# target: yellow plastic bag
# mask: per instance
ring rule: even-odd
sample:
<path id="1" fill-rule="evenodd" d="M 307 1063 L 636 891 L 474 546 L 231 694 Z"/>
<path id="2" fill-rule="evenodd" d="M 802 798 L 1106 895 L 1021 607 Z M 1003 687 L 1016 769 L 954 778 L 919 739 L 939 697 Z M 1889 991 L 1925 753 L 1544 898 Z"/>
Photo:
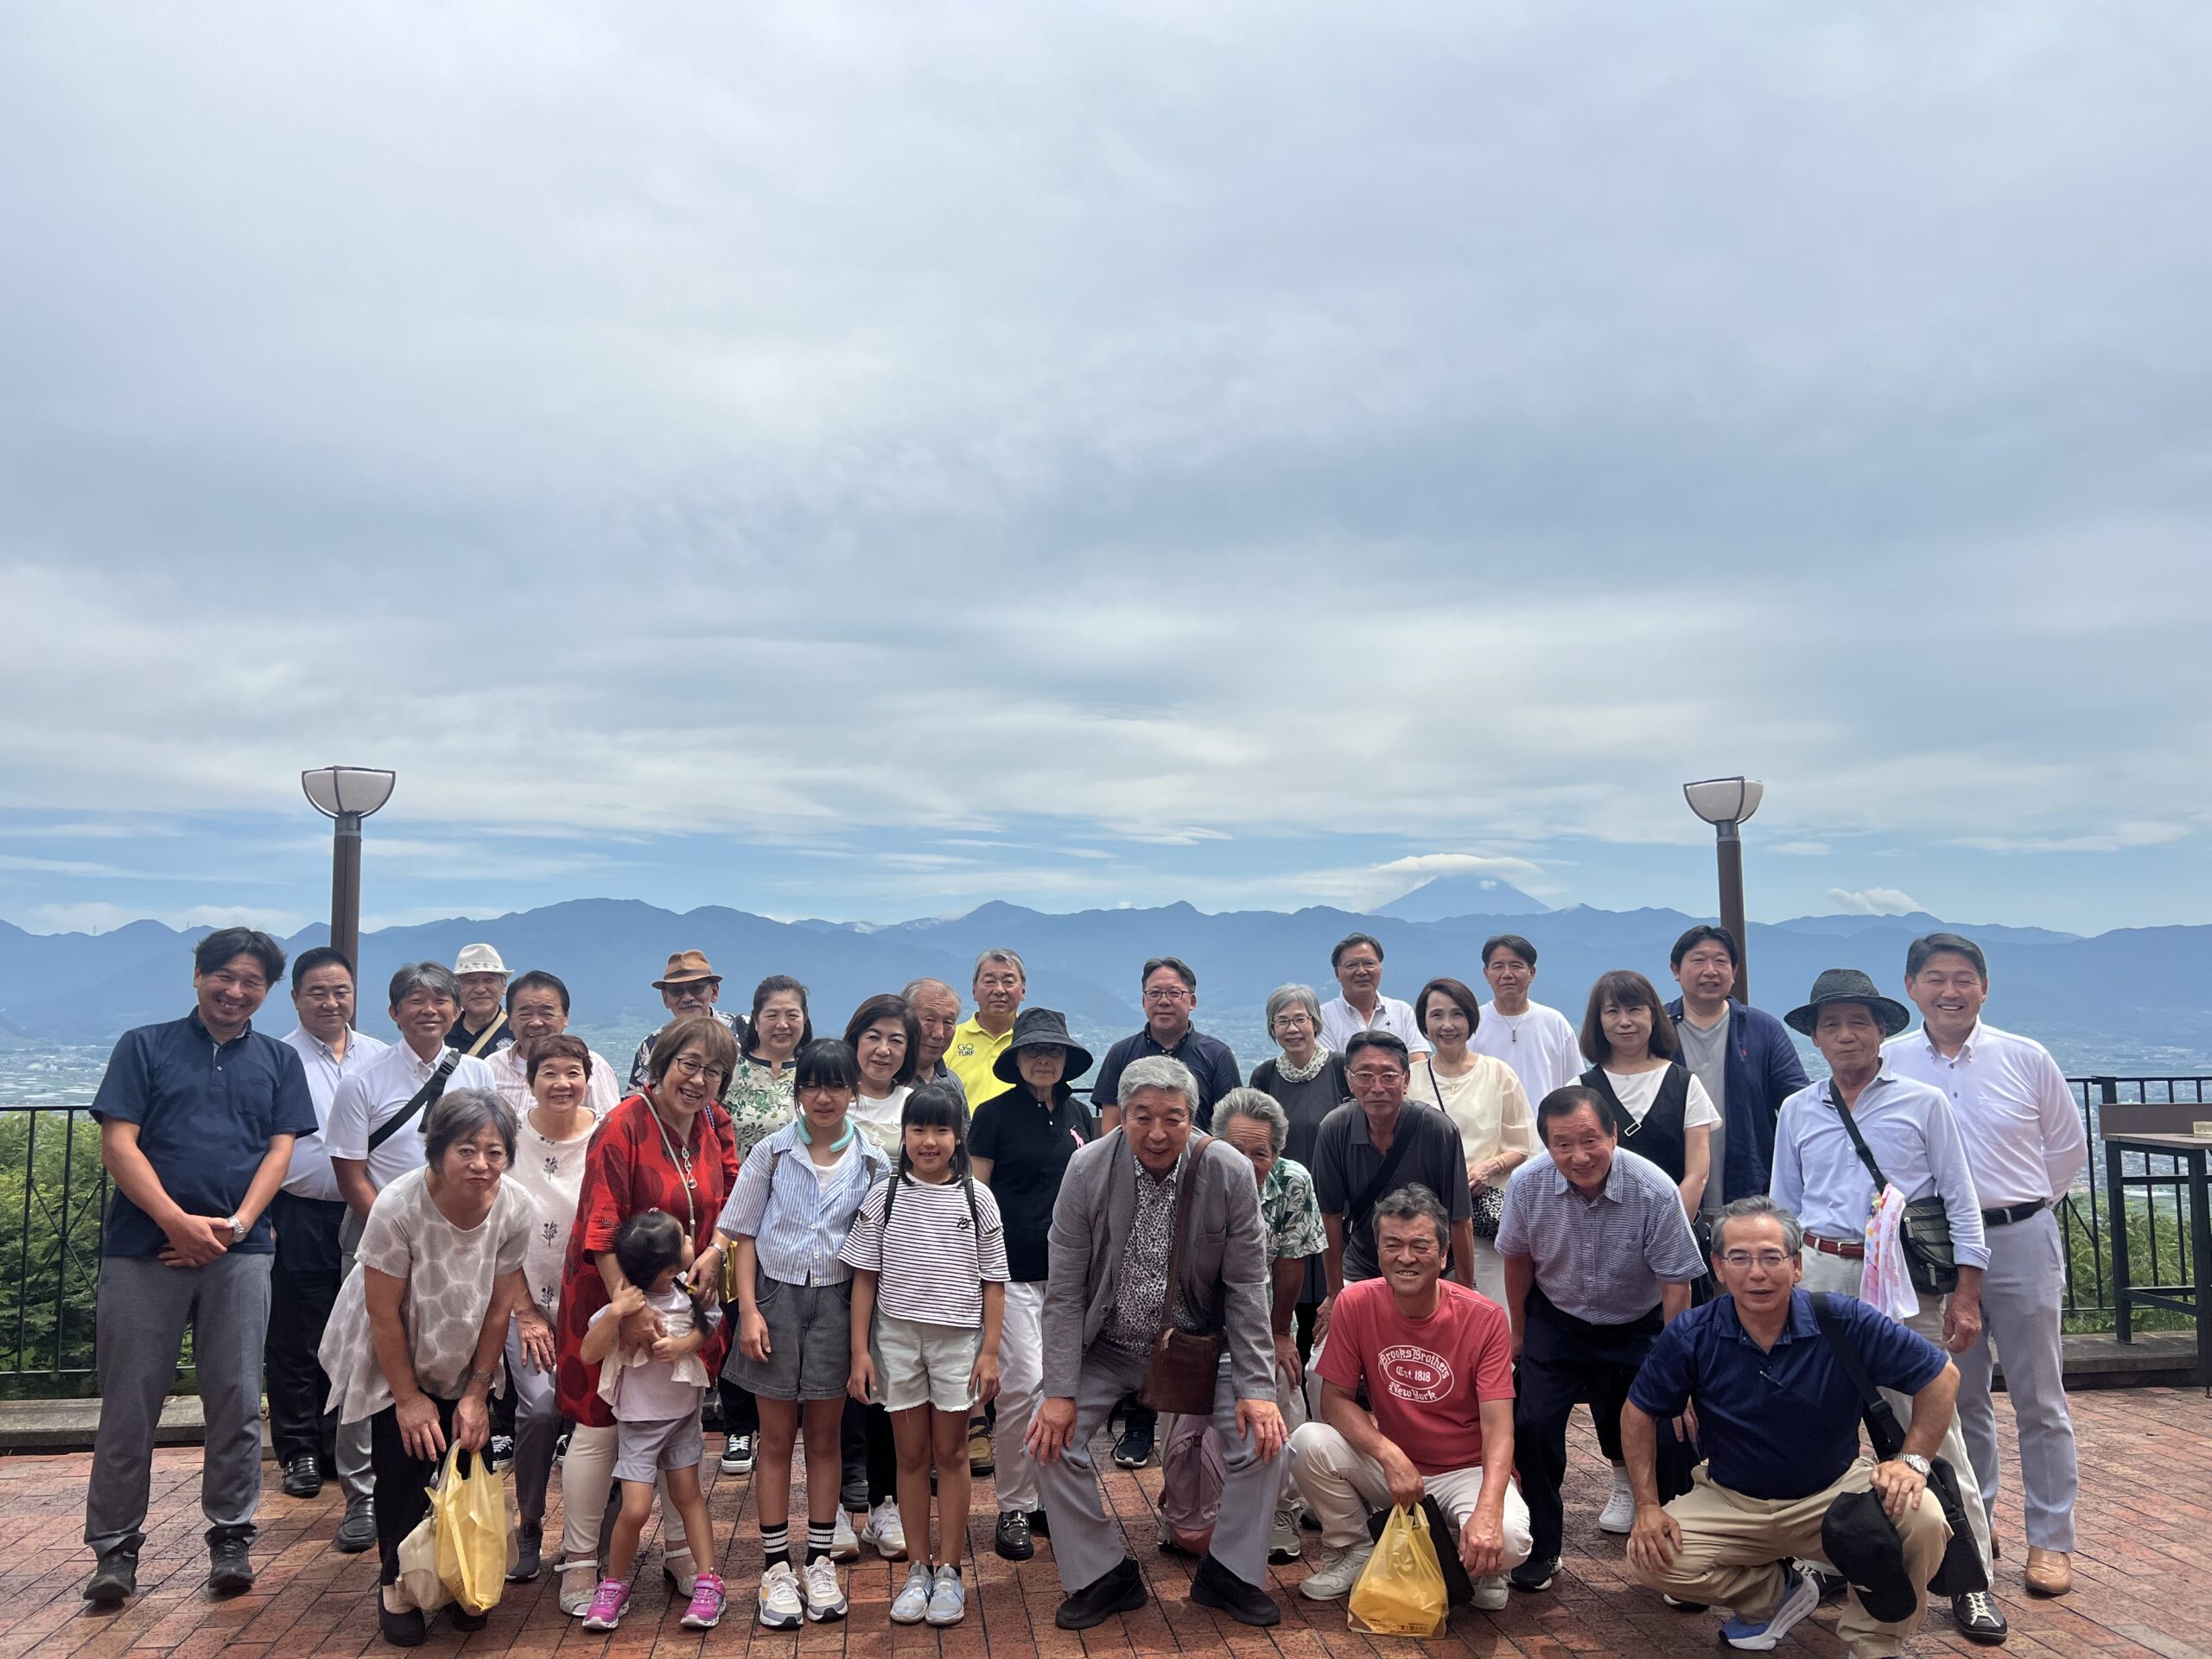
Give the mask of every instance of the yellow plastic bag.
<path id="1" fill-rule="evenodd" d="M 489 1468 L 481 1457 L 450 1446 L 438 1478 L 430 1491 L 438 1577 L 457 1603 L 468 1612 L 484 1612 L 499 1601 L 510 1559 L 505 1476 Z"/>
<path id="2" fill-rule="evenodd" d="M 1374 1551 L 1349 1596 L 1350 1628 L 1372 1634 L 1429 1638 L 1443 1630 L 1448 1618 L 1446 1588 L 1422 1510 L 1396 1506 L 1383 1525 Z"/>

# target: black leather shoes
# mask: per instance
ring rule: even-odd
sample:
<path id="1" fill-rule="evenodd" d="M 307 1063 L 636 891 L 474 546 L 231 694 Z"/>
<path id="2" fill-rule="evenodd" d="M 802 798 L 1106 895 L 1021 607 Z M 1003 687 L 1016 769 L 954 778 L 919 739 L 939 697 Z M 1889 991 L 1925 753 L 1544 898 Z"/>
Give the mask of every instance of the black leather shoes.
<path id="1" fill-rule="evenodd" d="M 1126 1556 L 1122 1562 L 1090 1584 L 1065 1599 L 1056 1612 L 1055 1624 L 1064 1630 L 1078 1630 L 1094 1627 L 1118 1613 L 1136 1611 L 1144 1605 L 1147 1599 L 1137 1560 Z"/>
<path id="2" fill-rule="evenodd" d="M 488 1614 L 485 1612 L 467 1612 L 456 1601 L 449 1609 L 451 1624 L 454 1630 L 465 1632 L 474 1632 L 484 1629 L 488 1621 Z"/>
<path id="3" fill-rule="evenodd" d="M 216 1595 L 236 1595 L 252 1589 L 255 1580 L 251 1560 L 249 1542 L 244 1539 L 222 1539 L 210 1545 L 211 1567 L 207 1587 Z"/>
<path id="4" fill-rule="evenodd" d="M 1016 1561 L 1031 1560 L 1034 1554 L 1029 1516 L 1020 1510 L 1001 1510 L 999 1515 L 995 1532 L 995 1549 L 1003 1559 Z"/>
<path id="5" fill-rule="evenodd" d="M 323 1485 L 323 1478 L 313 1454 L 302 1453 L 289 1459 L 285 1466 L 282 1484 L 284 1494 L 292 1498 L 307 1499 L 318 1496 Z"/>
<path id="6" fill-rule="evenodd" d="M 136 1546 L 118 1546 L 99 1557 L 94 1572 L 83 1587 L 83 1599 L 99 1605 L 114 1606 L 120 1604 L 137 1592 L 136 1573 L 139 1554 Z"/>
<path id="7" fill-rule="evenodd" d="M 1194 1604 L 1221 1611 L 1243 1624 L 1263 1627 L 1279 1624 L 1282 1614 L 1277 1603 L 1262 1590 L 1244 1581 L 1208 1553 L 1200 1561 L 1192 1579 L 1189 1599 Z"/>

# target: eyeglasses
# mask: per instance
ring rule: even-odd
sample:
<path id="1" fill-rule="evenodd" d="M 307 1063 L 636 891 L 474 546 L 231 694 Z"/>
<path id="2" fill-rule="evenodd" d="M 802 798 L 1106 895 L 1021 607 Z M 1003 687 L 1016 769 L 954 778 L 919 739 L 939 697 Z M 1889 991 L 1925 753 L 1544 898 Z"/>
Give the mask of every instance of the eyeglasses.
<path id="1" fill-rule="evenodd" d="M 726 1080 L 728 1073 L 720 1066 L 709 1065 L 690 1054 L 685 1053 L 676 1057 L 672 1064 L 674 1068 L 681 1071 L 689 1077 L 696 1079 L 710 1078 L 718 1083 Z"/>
<path id="2" fill-rule="evenodd" d="M 1179 986 L 1151 988 L 1143 993 L 1147 1002 L 1173 1002 L 1182 1001 L 1191 994 L 1184 988 Z"/>
<path id="3" fill-rule="evenodd" d="M 1279 1030 L 1311 1028 L 1312 1021 L 1310 1017 L 1302 1012 L 1277 1014 L 1273 1023 L 1274 1028 Z"/>
<path id="4" fill-rule="evenodd" d="M 1719 1259 L 1730 1268 L 1740 1270 L 1755 1268 L 1771 1272 L 1781 1268 L 1790 1258 L 1782 1251 L 1771 1249 L 1755 1253 L 1743 1250 L 1732 1250 L 1724 1253 Z"/>
<path id="5" fill-rule="evenodd" d="M 1346 1075 L 1353 1084 L 1363 1086 L 1406 1080 L 1407 1073 L 1395 1068 L 1382 1069 L 1361 1068 L 1350 1071 Z"/>

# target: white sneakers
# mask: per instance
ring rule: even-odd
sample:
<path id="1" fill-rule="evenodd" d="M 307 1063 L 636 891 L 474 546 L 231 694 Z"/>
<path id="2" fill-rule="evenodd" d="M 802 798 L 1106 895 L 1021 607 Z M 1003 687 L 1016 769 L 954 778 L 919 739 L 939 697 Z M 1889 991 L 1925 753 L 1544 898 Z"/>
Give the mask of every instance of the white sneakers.
<path id="1" fill-rule="evenodd" d="M 799 1628 L 803 1620 L 803 1599 L 798 1577 L 787 1561 L 778 1561 L 765 1570 L 759 1589 L 759 1624 L 764 1629 L 781 1630 Z"/>
<path id="2" fill-rule="evenodd" d="M 1476 1609 L 1486 1611 L 1497 1611 L 1506 1608 L 1510 1600 L 1509 1580 L 1506 1574 L 1501 1573 L 1477 1579 L 1473 1581 L 1470 1605 Z"/>
<path id="3" fill-rule="evenodd" d="M 907 1546 L 899 1510 L 895 1500 L 887 1499 L 872 1510 L 856 1541 L 873 1544 L 884 1560 L 894 1560 L 906 1555 Z"/>
<path id="4" fill-rule="evenodd" d="M 1373 1542 L 1363 1540 L 1344 1550 L 1326 1553 L 1318 1568 L 1299 1584 L 1300 1592 L 1306 1598 L 1319 1601 L 1334 1600 L 1348 1595 L 1373 1553 Z"/>
<path id="5" fill-rule="evenodd" d="M 1632 1532 L 1635 1513 L 1635 1504 L 1633 1491 L 1625 1468 L 1616 1465 L 1612 1469 L 1612 1484 L 1611 1494 L 1599 1517 L 1598 1524 L 1600 1530 L 1615 1535 L 1625 1535 Z"/>
<path id="6" fill-rule="evenodd" d="M 835 1564 L 829 1557 L 819 1558 L 807 1565 L 803 1576 L 806 1618 L 816 1623 L 844 1618 L 848 1610 L 847 1599 L 840 1586 Z"/>
<path id="7" fill-rule="evenodd" d="M 845 1510 L 840 1506 L 836 1517 L 830 1558 L 840 1561 L 851 1561 L 857 1559 L 860 1550 L 859 1539 Z"/>

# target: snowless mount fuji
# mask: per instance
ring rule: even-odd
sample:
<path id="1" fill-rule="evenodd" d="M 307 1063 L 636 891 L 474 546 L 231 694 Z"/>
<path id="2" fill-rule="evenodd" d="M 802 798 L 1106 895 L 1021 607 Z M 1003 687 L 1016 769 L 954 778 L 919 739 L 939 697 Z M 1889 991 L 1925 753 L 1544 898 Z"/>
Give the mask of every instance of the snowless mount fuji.
<path id="1" fill-rule="evenodd" d="M 488 939 L 512 967 L 546 966 L 570 985 L 579 1026 L 589 1033 L 642 1032 L 664 1015 L 651 985 L 672 949 L 701 948 L 726 976 L 725 1000 L 742 1007 L 758 976 L 789 972 L 810 985 L 818 1030 L 832 1032 L 865 995 L 931 974 L 965 988 L 976 951 L 1001 944 L 1020 950 L 1029 966 L 1031 1001 L 1063 1009 L 1089 1039 L 1126 1033 L 1141 1021 L 1136 976 L 1147 955 L 1180 955 L 1200 975 L 1198 1024 L 1230 1039 L 1248 1065 L 1270 1051 L 1261 1035 L 1260 1005 L 1277 984 L 1300 979 L 1332 995 L 1328 950 L 1354 928 L 1375 933 L 1387 949 L 1385 990 L 1408 997 L 1427 977 L 1448 973 L 1479 985 L 1479 946 L 1500 930 L 1525 933 L 1541 950 L 1536 995 L 1579 1016 L 1588 984 L 1605 969 L 1636 967 L 1671 995 L 1667 950 L 1694 918 L 1672 910 L 1604 911 L 1580 906 L 1555 910 L 1495 879 L 1447 875 L 1363 915 L 1330 907 L 1205 914 L 1186 904 L 1054 914 L 993 902 L 960 916 L 883 925 L 772 919 L 712 906 L 680 915 L 638 901 L 585 898 L 492 919 L 458 918 L 380 931 L 364 939 L 362 1028 L 388 1035 L 380 986 L 398 963 L 427 957 L 451 963 L 462 944 Z M 1949 925 L 1977 939 L 1990 955 L 1999 1023 L 2041 1036 L 2070 1071 L 2131 1071 L 2191 1066 L 2212 1051 L 2212 926 L 2121 930 L 2088 938 L 2038 929 L 1949 924 L 1920 913 L 1814 917 L 1752 927 L 1750 951 L 1755 1001 L 1777 1013 L 1796 1003 L 1823 967 L 1858 966 L 1898 995 L 1905 944 L 1916 934 Z M 189 1006 L 189 945 L 201 935 L 143 920 L 101 935 L 34 935 L 0 922 L 0 1040 L 103 1044 L 133 1025 L 177 1016 Z M 284 941 L 292 951 L 324 941 L 320 924 Z M 262 1022 L 283 1030 L 291 1017 L 278 995 Z"/>

